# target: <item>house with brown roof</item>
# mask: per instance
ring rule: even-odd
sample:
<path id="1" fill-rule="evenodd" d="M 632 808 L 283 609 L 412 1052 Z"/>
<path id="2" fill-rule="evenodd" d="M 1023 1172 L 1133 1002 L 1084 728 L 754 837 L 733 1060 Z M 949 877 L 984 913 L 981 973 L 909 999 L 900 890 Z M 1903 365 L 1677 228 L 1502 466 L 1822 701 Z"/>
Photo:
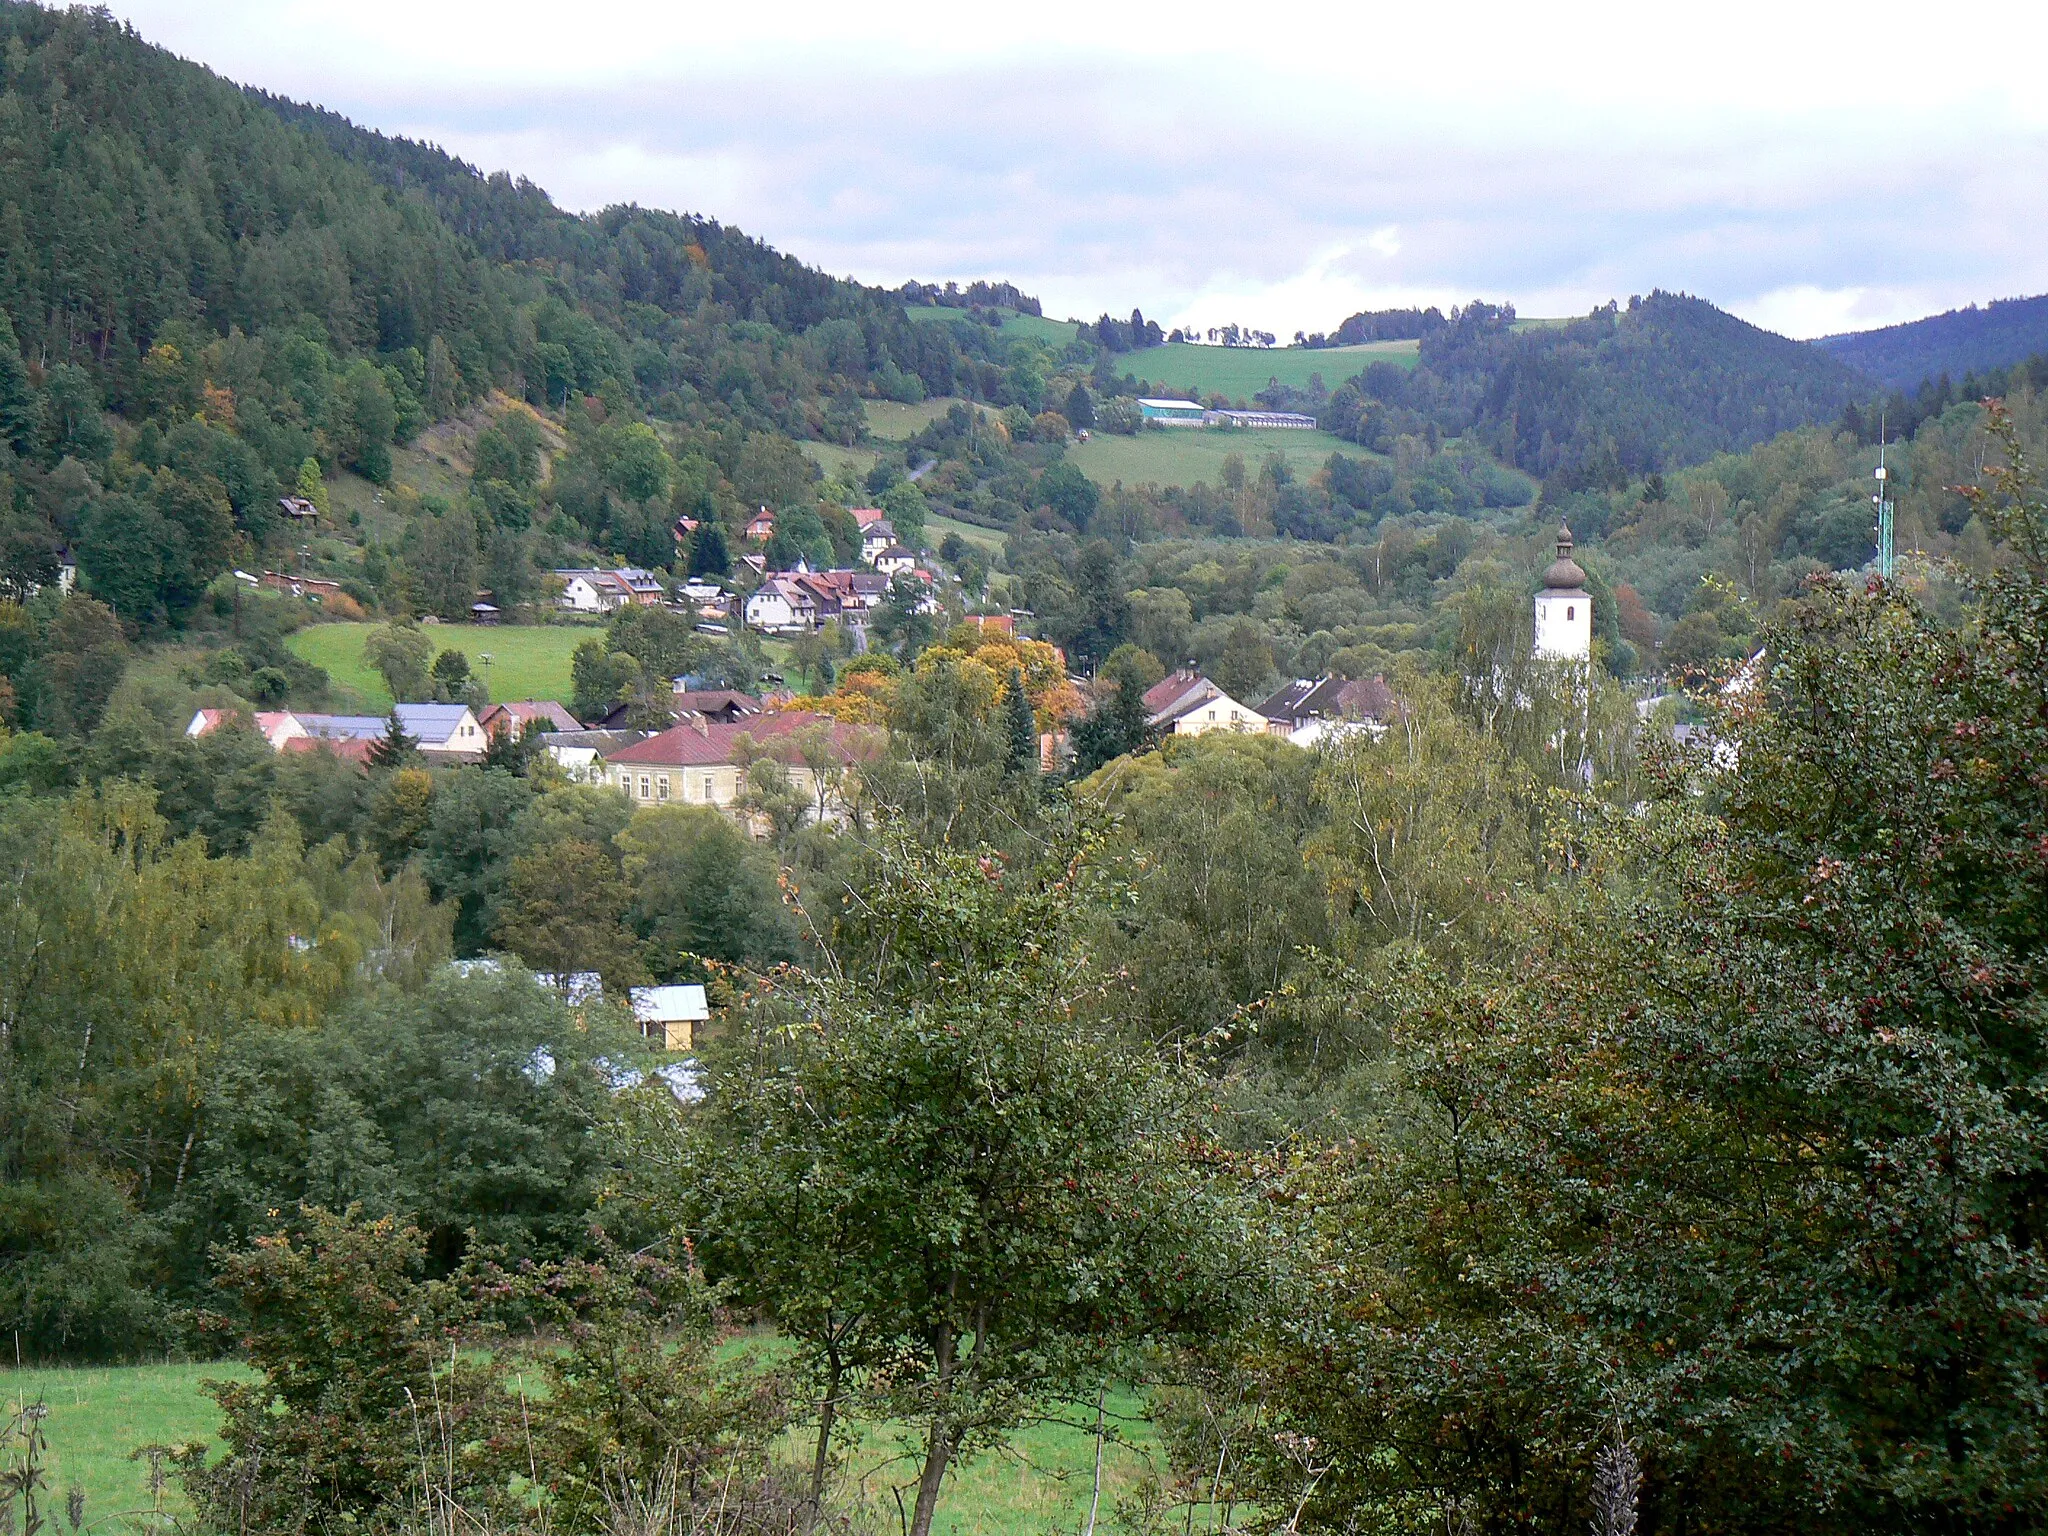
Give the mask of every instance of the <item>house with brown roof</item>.
<path id="1" fill-rule="evenodd" d="M 1196 735 L 1219 729 L 1241 732 L 1265 732 L 1265 719 L 1227 695 L 1217 684 L 1195 671 L 1177 670 L 1144 693 L 1149 728 L 1161 734 Z"/>
<path id="2" fill-rule="evenodd" d="M 477 721 L 487 742 L 502 729 L 515 741 L 523 738 L 530 729 L 546 732 L 579 730 L 580 725 L 565 707 L 553 700 L 523 700 L 489 704 L 477 713 Z"/>
<path id="3" fill-rule="evenodd" d="M 727 689 L 689 689 L 678 686 L 673 693 L 671 709 L 679 716 L 696 715 L 713 722 L 731 723 L 763 714 L 766 707 L 760 699 L 739 690 Z"/>

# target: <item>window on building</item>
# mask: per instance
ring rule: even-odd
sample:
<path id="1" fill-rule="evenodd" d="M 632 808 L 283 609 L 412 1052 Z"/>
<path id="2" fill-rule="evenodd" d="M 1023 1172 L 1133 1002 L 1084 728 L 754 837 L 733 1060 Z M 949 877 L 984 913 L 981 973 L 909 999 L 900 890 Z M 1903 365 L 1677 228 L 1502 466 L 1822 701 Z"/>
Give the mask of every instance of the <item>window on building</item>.
<path id="1" fill-rule="evenodd" d="M 659 777 L 656 784 L 657 798 L 661 801 L 665 801 L 669 798 L 670 782 L 669 776 L 665 775 Z"/>
<path id="2" fill-rule="evenodd" d="M 638 797 L 644 800 L 650 798 L 650 777 L 644 774 L 639 777 L 638 784 Z"/>
<path id="3" fill-rule="evenodd" d="M 1568 622 L 1572 622 L 1575 618 L 1575 606 L 1568 606 L 1566 612 L 1566 618 Z"/>
<path id="4" fill-rule="evenodd" d="M 714 778 L 707 774 L 703 780 L 703 799 L 708 803 L 714 800 Z"/>

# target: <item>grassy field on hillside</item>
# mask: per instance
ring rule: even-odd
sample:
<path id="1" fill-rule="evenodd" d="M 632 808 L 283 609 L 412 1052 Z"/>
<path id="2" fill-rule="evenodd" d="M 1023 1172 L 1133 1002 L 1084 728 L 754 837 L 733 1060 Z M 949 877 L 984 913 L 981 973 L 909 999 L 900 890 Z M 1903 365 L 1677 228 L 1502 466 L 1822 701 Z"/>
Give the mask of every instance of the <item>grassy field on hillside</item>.
<path id="1" fill-rule="evenodd" d="M 803 441 L 797 446 L 816 463 L 826 476 L 841 478 L 853 484 L 856 490 L 878 460 L 878 453 L 873 448 L 851 448 L 836 444 L 813 441 Z"/>
<path id="2" fill-rule="evenodd" d="M 1299 478 L 1321 466 L 1334 451 L 1369 458 L 1358 446 L 1319 431 L 1264 429 L 1223 431 L 1198 427 L 1141 431 L 1133 437 L 1096 433 L 1089 442 L 1071 445 L 1068 459 L 1099 485 L 1151 483 L 1162 486 L 1191 486 L 1198 482 L 1219 483 L 1224 459 L 1233 452 L 1241 455 L 1252 472 L 1269 453 L 1279 453 Z"/>
<path id="3" fill-rule="evenodd" d="M 1152 381 L 1155 387 L 1197 389 L 1204 397 L 1212 391 L 1248 401 L 1272 381 L 1304 389 L 1317 373 L 1330 390 L 1376 361 L 1387 361 L 1408 369 L 1416 365 L 1420 345 L 1412 340 L 1323 349 L 1287 348 L 1260 349 L 1174 343 L 1115 356 L 1112 361 L 1119 375 L 1127 373 Z"/>
<path id="4" fill-rule="evenodd" d="M 1023 335 L 1043 341 L 1056 348 L 1075 340 L 1077 329 L 1076 322 L 1056 320 L 1008 310 L 1000 310 L 1003 320 L 1001 332 L 1006 335 Z M 937 307 L 907 306 L 905 312 L 913 321 L 924 323 L 971 323 L 965 310 Z"/>
<path id="5" fill-rule="evenodd" d="M 915 404 L 908 404 L 873 399 L 864 403 L 869 432 L 876 438 L 894 442 L 906 441 L 932 422 L 943 416 L 952 404 L 960 403 L 955 397 L 937 397 Z"/>
<path id="6" fill-rule="evenodd" d="M 992 553 L 1002 550 L 1006 536 L 999 531 L 934 513 L 927 516 L 926 542 L 934 547 L 940 544 L 948 533 L 956 533 L 968 544 Z"/>
<path id="7" fill-rule="evenodd" d="M 566 702 L 573 696 L 570 659 L 576 646 L 602 632 L 586 625 L 486 626 L 440 624 L 427 627 L 437 651 L 456 648 L 469 657 L 474 673 L 486 679 L 493 700 L 550 699 Z M 289 637 L 288 644 L 302 658 L 325 668 L 338 686 L 357 694 L 372 713 L 387 710 L 392 701 L 382 679 L 362 658 L 364 638 L 376 626 L 365 623 L 328 623 L 308 626 Z M 492 658 L 487 668 L 482 659 L 486 653 Z"/>
<path id="8" fill-rule="evenodd" d="M 243 1379 L 248 1372 L 233 1362 L 0 1372 L 0 1395 L 9 1409 L 41 1399 L 51 1409 L 45 1426 L 51 1446 L 50 1487 L 58 1507 L 70 1486 L 85 1490 L 87 1523 L 151 1508 L 146 1461 L 128 1459 L 140 1446 L 212 1440 L 218 1424 L 218 1410 L 200 1388 L 205 1379 Z M 934 1529 L 943 1536 L 1038 1536 L 1077 1529 L 1085 1518 L 1093 1479 L 1093 1437 L 1082 1425 L 1093 1410 L 1076 1407 L 1073 1424 L 1036 1425 L 1017 1434 L 1001 1451 L 981 1456 L 949 1478 Z M 1138 1397 L 1120 1391 L 1107 1400 L 1109 1423 L 1123 1426 L 1123 1444 L 1112 1438 L 1106 1449 L 1101 1519 L 1106 1525 L 1117 1498 L 1131 1491 L 1147 1472 L 1155 1441 Z M 864 1432 L 847 1462 L 847 1478 L 876 1508 L 885 1526 L 895 1517 L 891 1488 L 914 1479 L 915 1462 L 901 1458 L 901 1434 L 881 1425 Z M 182 1513 L 186 1503 L 174 1482 L 166 1492 L 166 1510 Z M 807 1451 L 800 1430 L 788 1446 L 793 1459 Z"/>

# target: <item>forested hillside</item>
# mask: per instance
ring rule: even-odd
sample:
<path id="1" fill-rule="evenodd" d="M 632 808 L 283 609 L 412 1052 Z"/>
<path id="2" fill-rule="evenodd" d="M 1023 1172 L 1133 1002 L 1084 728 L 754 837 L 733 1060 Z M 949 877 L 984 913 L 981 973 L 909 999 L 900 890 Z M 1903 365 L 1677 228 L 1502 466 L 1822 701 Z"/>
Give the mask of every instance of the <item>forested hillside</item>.
<path id="1" fill-rule="evenodd" d="M 2007 367 L 2048 351 L 2048 295 L 1992 301 L 1893 326 L 1820 338 L 1813 345 L 1892 389 L 1908 391 L 1944 375 L 1958 379 L 1966 374 Z"/>
<path id="2" fill-rule="evenodd" d="M 1411 372 L 1380 364 L 1334 392 L 1319 413 L 1327 429 L 1373 446 L 1425 424 L 1446 435 L 1468 434 L 1505 461 L 1566 489 L 1620 485 L 1635 476 L 1682 467 L 1719 452 L 1739 451 L 1787 429 L 1835 419 L 1846 405 L 1870 394 L 1870 383 L 1844 364 L 1737 319 L 1695 297 L 1657 292 L 1558 326 L 1517 327 L 1513 307 L 1474 303 L 1422 332 L 1420 365 Z"/>

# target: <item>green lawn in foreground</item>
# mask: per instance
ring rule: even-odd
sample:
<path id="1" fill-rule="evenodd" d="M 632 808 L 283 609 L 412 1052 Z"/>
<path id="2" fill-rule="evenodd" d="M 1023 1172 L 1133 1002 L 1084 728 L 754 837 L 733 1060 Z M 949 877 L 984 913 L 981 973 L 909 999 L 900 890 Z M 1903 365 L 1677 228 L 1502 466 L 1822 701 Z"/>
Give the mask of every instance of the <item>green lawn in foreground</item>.
<path id="1" fill-rule="evenodd" d="M 1369 458 L 1363 449 L 1324 432 L 1277 429 L 1229 430 L 1188 427 L 1143 431 L 1131 437 L 1097 432 L 1089 442 L 1070 445 L 1067 458 L 1100 486 L 1117 483 L 1188 487 L 1198 482 L 1219 483 L 1224 459 L 1233 452 L 1242 455 L 1250 472 L 1270 453 L 1278 452 L 1300 478 L 1322 465 L 1333 451 Z"/>
<path id="2" fill-rule="evenodd" d="M 437 650 L 456 649 L 469 656 L 473 672 L 487 680 L 492 700 L 551 699 L 566 702 L 572 698 L 571 661 L 575 646 L 602 633 L 593 626 L 573 624 L 529 626 L 484 626 L 439 624 L 425 627 Z M 387 711 L 392 701 L 381 677 L 362 660 L 364 638 L 377 626 L 366 623 L 327 623 L 307 626 L 290 636 L 287 643 L 298 656 L 326 669 L 337 684 L 359 695 L 371 712 Z M 487 669 L 482 659 L 486 653 L 492 658 Z"/>
<path id="3" fill-rule="evenodd" d="M 1419 357 L 1419 342 L 1397 341 L 1328 349 L 1284 348 L 1260 349 L 1174 343 L 1115 356 L 1112 361 L 1118 375 L 1129 374 L 1150 381 L 1155 388 L 1183 389 L 1191 387 L 1206 397 L 1211 391 L 1248 401 L 1273 380 L 1297 388 L 1307 388 L 1312 375 L 1319 374 L 1330 390 L 1378 360 L 1413 369 Z"/>
<path id="4" fill-rule="evenodd" d="M 51 1446 L 50 1486 L 57 1509 L 73 1483 L 85 1489 L 88 1524 L 119 1513 L 150 1509 L 146 1462 L 127 1459 L 139 1446 L 213 1439 L 218 1411 L 200 1387 L 208 1379 L 245 1379 L 248 1373 L 235 1362 L 211 1364 L 0 1371 L 0 1393 L 10 1414 L 18 1402 L 44 1401 L 51 1410 L 45 1426 Z M 1084 1425 L 1093 1417 L 1091 1404 L 1073 1410 L 1073 1424 L 1038 1425 L 1021 1432 L 1001 1451 L 979 1457 L 948 1479 L 934 1528 L 942 1536 L 1034 1536 L 1078 1528 L 1085 1517 L 1092 1481 L 1094 1441 Z M 1101 1519 L 1106 1525 L 1118 1496 L 1130 1492 L 1146 1473 L 1156 1443 L 1138 1396 L 1118 1391 L 1107 1400 L 1109 1424 L 1122 1423 L 1127 1445 L 1112 1439 L 1105 1449 Z M 865 1430 L 846 1463 L 846 1474 L 885 1517 L 894 1517 L 893 1487 L 914 1481 L 916 1464 L 897 1453 L 914 1449 L 887 1426 Z M 787 1455 L 807 1465 L 808 1433 L 799 1429 L 785 1442 Z M 166 1494 L 166 1509 L 181 1513 L 186 1503 L 174 1481 Z"/>
<path id="5" fill-rule="evenodd" d="M 217 1407 L 200 1389 L 206 1379 L 245 1379 L 248 1371 L 234 1362 L 107 1368 L 61 1368 L 0 1371 L 0 1398 L 10 1416 L 18 1405 L 42 1400 L 51 1411 L 43 1424 L 51 1447 L 49 1484 L 57 1510 L 74 1483 L 85 1491 L 87 1525 L 113 1515 L 151 1509 L 146 1461 L 127 1459 L 139 1446 L 212 1440 L 218 1421 Z M 166 1492 L 166 1508 L 176 1511 L 186 1507 L 175 1480 Z"/>

